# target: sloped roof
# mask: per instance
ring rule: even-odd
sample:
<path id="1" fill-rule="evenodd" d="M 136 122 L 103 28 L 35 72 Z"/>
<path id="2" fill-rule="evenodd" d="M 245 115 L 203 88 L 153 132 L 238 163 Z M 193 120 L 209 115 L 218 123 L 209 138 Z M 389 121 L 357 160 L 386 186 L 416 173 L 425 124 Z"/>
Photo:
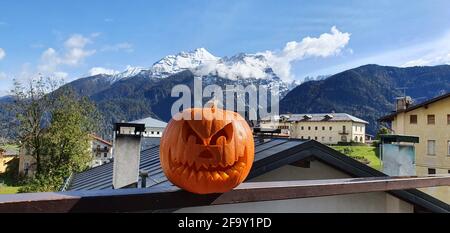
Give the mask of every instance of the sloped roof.
<path id="1" fill-rule="evenodd" d="M 113 163 L 108 163 L 74 175 L 67 190 L 93 190 L 112 189 Z M 149 176 L 147 179 L 147 187 L 151 187 L 159 185 L 172 185 L 165 176 L 161 168 L 159 158 L 159 145 L 151 145 L 151 147 L 141 151 L 140 169 L 149 172 Z M 278 154 L 305 142 L 298 140 L 276 139 L 266 139 L 263 141 L 255 141 L 255 162 L 268 157 L 274 154 Z M 260 167 L 254 164 L 253 170 Z"/>
<path id="2" fill-rule="evenodd" d="M 10 147 L 3 149 L 4 148 L 0 148 L 0 156 L 9 157 L 13 156 L 17 156 L 19 154 L 19 150 L 16 148 L 9 148 Z"/>
<path id="3" fill-rule="evenodd" d="M 387 121 L 392 121 L 396 115 L 400 113 L 407 112 L 420 108 L 447 98 L 450 97 L 450 92 L 443 95 L 439 96 L 436 97 L 423 102 L 415 105 L 413 105 L 403 110 L 396 111 L 392 113 L 382 117 L 377 120 L 382 122 Z"/>
<path id="4" fill-rule="evenodd" d="M 284 117 L 289 122 L 326 122 L 354 122 L 359 123 L 368 124 L 368 122 L 356 117 L 346 113 L 316 113 L 312 114 L 308 113 L 303 113 L 305 114 L 283 114 L 276 118 L 275 119 Z M 266 118 L 263 120 L 270 120 L 270 118 Z"/>
<path id="5" fill-rule="evenodd" d="M 276 138 L 271 139 L 255 140 L 255 159 L 250 173 L 247 179 L 251 179 L 265 173 L 283 166 L 289 164 L 306 159 L 313 158 L 317 159 L 353 177 L 384 177 L 388 175 L 357 161 L 327 146 L 312 140 L 307 141 Z M 112 189 L 113 163 L 109 163 L 91 169 L 73 176 L 67 190 L 73 191 L 80 190 L 93 190 Z M 160 192 L 165 190 L 170 191 L 178 189 L 167 180 L 161 168 L 159 160 L 159 146 L 154 146 L 141 152 L 140 168 L 149 172 L 149 176 L 147 180 L 147 188 L 156 192 Z M 402 190 L 389 191 L 389 193 L 403 200 L 433 212 L 450 212 L 450 205 L 447 204 L 435 198 L 416 189 Z"/>
<path id="6" fill-rule="evenodd" d="M 132 121 L 129 123 L 145 124 L 146 129 L 147 128 L 151 127 L 160 128 L 165 128 L 167 125 L 167 123 L 163 121 L 158 120 L 151 117 L 147 117 L 147 118 L 140 119 L 138 120 Z"/>
<path id="7" fill-rule="evenodd" d="M 94 134 L 90 134 L 90 137 L 95 140 L 99 141 L 110 146 L 112 146 L 112 143 L 106 140 L 105 140 L 98 136 Z"/>

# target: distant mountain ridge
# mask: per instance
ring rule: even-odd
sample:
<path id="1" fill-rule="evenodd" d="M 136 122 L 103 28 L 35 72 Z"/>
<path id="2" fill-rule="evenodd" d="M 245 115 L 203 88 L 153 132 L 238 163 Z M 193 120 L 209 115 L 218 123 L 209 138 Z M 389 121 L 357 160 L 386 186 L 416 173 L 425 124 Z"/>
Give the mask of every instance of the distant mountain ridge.
<path id="1" fill-rule="evenodd" d="M 280 112 L 285 113 L 309 113 L 342 112 L 348 113 L 368 121 L 370 124 L 367 129 L 367 133 L 375 134 L 378 126 L 377 119 L 382 116 L 391 112 L 394 110 L 394 99 L 402 95 L 405 87 L 405 93 L 415 99 L 418 103 L 450 91 L 450 65 L 444 65 L 429 67 L 413 67 L 403 68 L 374 65 L 366 65 L 352 69 L 333 75 L 324 80 L 306 82 L 298 86 L 289 92 L 280 102 Z"/>
<path id="2" fill-rule="evenodd" d="M 231 57 L 217 57 L 211 54 L 206 50 L 202 48 L 190 52 L 182 52 L 175 55 L 169 55 L 156 62 L 150 68 L 134 67 L 128 67 L 124 72 L 113 74 L 99 74 L 92 76 L 78 79 L 65 85 L 72 87 L 79 95 L 89 97 L 103 114 L 105 118 L 105 125 L 110 127 L 113 122 L 137 120 L 149 116 L 167 121 L 171 118 L 171 106 L 178 98 L 170 96 L 172 88 L 176 85 L 181 84 L 186 85 L 192 89 L 195 78 L 201 78 L 204 85 L 215 84 L 221 87 L 239 84 L 245 86 L 250 84 L 263 85 L 270 87 L 278 86 L 280 99 L 280 113 L 319 113 L 340 112 L 347 113 L 368 121 L 370 125 L 366 128 L 368 133 L 375 134 L 378 126 L 376 119 L 394 110 L 394 98 L 403 95 L 403 89 L 398 88 L 406 88 L 406 94 L 411 96 L 419 102 L 450 91 L 450 65 L 427 67 L 413 67 L 403 68 L 374 65 L 366 65 L 352 69 L 330 76 L 322 76 L 298 85 L 296 82 L 288 83 L 280 79 L 271 68 L 266 58 L 262 55 L 241 53 Z M 8 115 L 0 110 L 0 119 Z"/>
<path id="3" fill-rule="evenodd" d="M 124 72 L 112 74 L 99 74 L 92 76 L 78 79 L 65 85 L 72 87 L 80 96 L 87 96 L 96 103 L 98 108 L 106 118 L 105 125 L 110 125 L 114 122 L 134 120 L 150 116 L 166 121 L 171 119 L 171 106 L 178 98 L 170 97 L 173 86 L 180 84 L 186 85 L 193 90 L 194 78 L 200 78 L 204 86 L 214 84 L 225 89 L 226 85 L 234 85 L 239 84 L 245 86 L 253 84 L 257 86 L 263 85 L 271 89 L 278 87 L 278 95 L 282 97 L 290 90 L 296 86 L 297 82 L 287 83 L 276 75 L 263 55 L 241 53 L 231 57 L 216 57 L 203 48 L 199 48 L 189 52 L 181 52 L 175 55 L 169 55 L 156 62 L 149 68 L 135 67 L 129 66 Z"/>
<path id="4" fill-rule="evenodd" d="M 270 79 L 276 76 L 269 64 L 265 56 L 261 54 L 252 54 L 240 53 L 231 57 L 217 57 L 213 55 L 204 48 L 198 48 L 189 52 L 183 52 L 173 55 L 168 55 L 156 62 L 150 68 L 128 66 L 125 71 L 114 74 L 99 74 L 113 82 L 139 75 L 151 78 L 165 78 L 183 71 L 190 70 L 196 76 L 204 77 L 205 76 L 217 76 L 234 80 L 247 78 L 266 79 Z"/>

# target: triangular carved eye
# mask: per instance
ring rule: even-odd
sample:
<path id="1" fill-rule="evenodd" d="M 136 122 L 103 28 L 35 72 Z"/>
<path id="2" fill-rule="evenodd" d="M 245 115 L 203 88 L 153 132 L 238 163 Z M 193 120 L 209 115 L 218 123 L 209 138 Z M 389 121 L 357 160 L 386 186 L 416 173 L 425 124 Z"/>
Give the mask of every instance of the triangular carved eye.
<path id="1" fill-rule="evenodd" d="M 196 144 L 203 144 L 203 140 L 202 139 L 192 128 L 189 124 L 185 121 L 182 128 L 182 137 L 185 143 L 187 143 L 190 136 L 195 136 L 196 140 Z"/>
<path id="2" fill-rule="evenodd" d="M 217 139 L 222 136 L 224 136 L 226 140 L 226 143 L 230 143 L 233 137 L 234 129 L 233 130 L 233 125 L 234 124 L 230 123 L 228 124 L 220 130 L 214 134 L 210 141 L 210 145 L 216 145 L 217 143 Z"/>

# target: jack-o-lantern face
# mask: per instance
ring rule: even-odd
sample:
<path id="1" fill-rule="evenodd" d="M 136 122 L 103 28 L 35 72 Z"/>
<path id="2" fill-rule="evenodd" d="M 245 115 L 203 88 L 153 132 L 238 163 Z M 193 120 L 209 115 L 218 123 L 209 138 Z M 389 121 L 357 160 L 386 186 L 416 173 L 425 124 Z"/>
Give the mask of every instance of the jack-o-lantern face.
<path id="1" fill-rule="evenodd" d="M 215 193 L 221 193 L 229 191 L 241 183 L 247 176 L 250 171 L 254 158 L 254 144 L 252 132 L 245 120 L 237 113 L 212 107 L 213 108 L 193 108 L 185 110 L 182 114 L 191 116 L 191 119 L 182 118 L 178 116 L 179 120 L 172 119 L 168 124 L 161 139 L 160 148 L 160 155 L 161 165 L 166 176 L 171 182 L 179 187 L 191 192 L 200 194 Z M 200 114 L 202 119 L 196 118 Z"/>

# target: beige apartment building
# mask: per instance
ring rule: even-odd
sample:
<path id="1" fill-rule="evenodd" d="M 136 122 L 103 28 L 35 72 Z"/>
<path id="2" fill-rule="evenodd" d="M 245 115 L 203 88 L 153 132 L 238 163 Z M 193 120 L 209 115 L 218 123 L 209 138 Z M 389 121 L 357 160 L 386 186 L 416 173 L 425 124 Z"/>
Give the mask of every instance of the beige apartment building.
<path id="1" fill-rule="evenodd" d="M 337 144 L 340 142 L 356 142 L 365 143 L 365 132 L 368 122 L 348 114 L 344 113 L 322 113 L 320 114 L 286 114 L 261 120 L 260 125 L 261 128 L 281 129 L 282 133 L 288 134 L 290 138 L 295 138 L 309 140 L 315 140 L 324 144 Z"/>
<path id="2" fill-rule="evenodd" d="M 439 174 L 450 174 L 450 93 L 431 99 L 420 104 L 414 105 L 409 97 L 398 98 L 395 112 L 380 119 L 381 122 L 386 122 L 391 124 L 391 128 L 394 134 L 399 134 L 415 136 L 419 136 L 419 143 L 415 145 L 416 157 L 416 175 L 421 176 Z M 441 187 L 423 188 L 421 190 L 449 204 L 450 204 L 450 187 L 445 186 Z"/>
<path id="3" fill-rule="evenodd" d="M 411 99 L 407 97 L 397 98 L 397 106 L 395 112 L 380 119 L 381 122 L 387 122 L 391 124 L 391 128 L 394 134 L 418 136 L 420 141 L 416 146 L 416 171 L 417 175 L 435 174 L 446 174 L 450 173 L 450 93 L 449 93 L 413 106 Z"/>

